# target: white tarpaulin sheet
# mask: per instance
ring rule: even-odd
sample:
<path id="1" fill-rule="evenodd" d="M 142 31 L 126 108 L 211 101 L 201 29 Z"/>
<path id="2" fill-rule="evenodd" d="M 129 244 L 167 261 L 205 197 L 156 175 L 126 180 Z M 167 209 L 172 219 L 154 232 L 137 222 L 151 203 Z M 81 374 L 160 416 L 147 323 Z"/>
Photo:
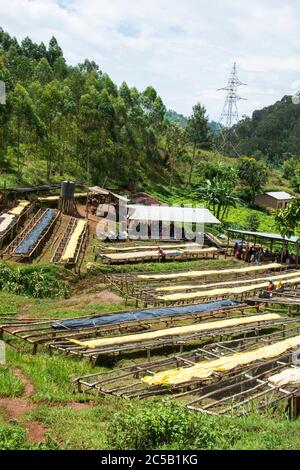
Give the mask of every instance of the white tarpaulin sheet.
<path id="1" fill-rule="evenodd" d="M 220 224 L 220 221 L 214 217 L 212 213 L 207 209 L 203 208 L 181 207 L 156 206 L 128 205 L 128 217 L 130 220 L 151 221 L 196 223 L 203 224 Z"/>

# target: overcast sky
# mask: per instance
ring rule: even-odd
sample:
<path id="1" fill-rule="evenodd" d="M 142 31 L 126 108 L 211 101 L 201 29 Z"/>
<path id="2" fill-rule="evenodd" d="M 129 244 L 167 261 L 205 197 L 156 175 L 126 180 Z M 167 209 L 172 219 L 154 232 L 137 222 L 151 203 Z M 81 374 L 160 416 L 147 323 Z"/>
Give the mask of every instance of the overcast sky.
<path id="1" fill-rule="evenodd" d="M 255 110 L 272 103 L 286 94 L 293 94 L 295 88 L 300 88 L 300 7 L 299 0 L 252 0 L 248 2 L 236 0 L 10 0 L 0 0 L 0 25 L 19 40 L 28 35 L 35 41 L 48 43 L 50 37 L 54 35 L 62 47 L 68 63 L 75 64 L 88 58 L 97 62 L 102 70 L 108 73 L 118 85 L 123 81 L 142 90 L 150 84 L 156 88 L 168 107 L 186 115 L 190 114 L 193 105 L 198 101 L 205 105 L 211 118 L 218 120 L 225 100 L 225 93 L 215 91 L 225 85 L 234 61 L 238 64 L 239 78 L 249 86 L 240 88 L 240 94 L 248 100 L 239 102 L 240 115 L 250 114 Z"/>

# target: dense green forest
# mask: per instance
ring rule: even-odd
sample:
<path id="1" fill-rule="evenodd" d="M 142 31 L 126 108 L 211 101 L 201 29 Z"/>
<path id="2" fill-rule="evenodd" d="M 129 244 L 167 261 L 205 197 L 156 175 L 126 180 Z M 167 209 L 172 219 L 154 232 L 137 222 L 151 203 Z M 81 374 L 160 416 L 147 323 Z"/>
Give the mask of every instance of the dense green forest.
<path id="1" fill-rule="evenodd" d="M 285 96 L 279 101 L 272 105 L 256 111 L 253 113 L 252 118 L 246 117 L 240 121 L 234 130 L 237 134 L 240 146 L 240 150 L 243 154 L 250 155 L 264 156 L 269 162 L 277 165 L 282 163 L 293 156 L 299 156 L 300 140 L 300 105 L 294 103 L 291 96 Z"/>
<path id="2" fill-rule="evenodd" d="M 199 146 L 209 148 L 211 143 L 206 111 L 200 104 L 195 107 L 196 118 L 191 117 L 186 123 L 185 128 L 167 119 L 165 104 L 152 86 L 141 92 L 122 83 L 119 88 L 107 74 L 102 72 L 95 62 L 87 60 L 76 66 L 69 66 L 56 39 L 52 37 L 47 48 L 44 43 L 36 44 L 28 36 L 20 43 L 0 28 L 0 79 L 6 84 L 6 105 L 0 105 L 0 161 L 1 183 L 12 184 L 18 182 L 59 180 L 63 177 L 75 177 L 88 183 L 101 184 L 115 184 L 126 187 L 134 183 L 142 184 L 149 178 L 160 181 L 171 179 L 182 183 L 185 174 L 191 175 L 190 166 L 195 164 L 195 152 Z"/>

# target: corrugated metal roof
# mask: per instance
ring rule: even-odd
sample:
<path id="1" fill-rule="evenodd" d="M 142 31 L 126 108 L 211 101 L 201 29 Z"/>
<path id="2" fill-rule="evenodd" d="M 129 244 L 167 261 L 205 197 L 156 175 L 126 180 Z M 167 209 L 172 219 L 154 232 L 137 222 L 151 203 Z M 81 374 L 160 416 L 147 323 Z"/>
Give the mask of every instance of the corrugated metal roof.
<path id="1" fill-rule="evenodd" d="M 109 191 L 105 189 L 98 186 L 92 186 L 94 187 L 90 187 L 89 190 L 91 193 L 105 195 L 109 195 L 110 193 Z"/>
<path id="2" fill-rule="evenodd" d="M 212 213 L 207 209 L 203 208 L 182 207 L 164 206 L 153 206 L 131 205 L 128 208 L 128 218 L 131 220 L 163 221 L 178 222 L 211 224 L 220 224 L 220 221 L 214 217 Z"/>
<path id="3" fill-rule="evenodd" d="M 293 236 L 289 238 L 287 237 L 283 237 L 279 234 L 270 233 L 264 232 L 253 232 L 249 231 L 237 230 L 230 229 L 229 231 L 230 233 L 234 233 L 240 235 L 244 235 L 251 236 L 259 238 L 264 238 L 277 241 L 287 241 L 292 243 L 296 243 L 299 241 L 299 237 L 295 236 Z"/>
<path id="4" fill-rule="evenodd" d="M 279 200 L 283 200 L 292 199 L 295 197 L 290 194 L 284 191 L 277 191 L 273 192 L 267 192 L 266 194 L 273 198 Z"/>
<path id="5" fill-rule="evenodd" d="M 98 194 L 106 196 L 110 195 L 117 199 L 118 199 L 124 202 L 128 201 L 128 198 L 117 194 L 109 190 L 107 190 L 98 186 L 93 186 L 95 187 L 90 187 L 89 190 L 92 194 Z"/>

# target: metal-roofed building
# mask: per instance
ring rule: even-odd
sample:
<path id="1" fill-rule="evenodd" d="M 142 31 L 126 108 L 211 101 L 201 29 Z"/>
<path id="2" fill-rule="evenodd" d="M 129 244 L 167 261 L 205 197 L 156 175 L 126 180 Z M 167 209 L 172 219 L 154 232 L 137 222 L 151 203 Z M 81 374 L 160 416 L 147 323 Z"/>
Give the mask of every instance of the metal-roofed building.
<path id="1" fill-rule="evenodd" d="M 256 204 L 264 207 L 277 210 L 280 209 L 285 208 L 290 201 L 295 198 L 294 197 L 294 196 L 284 191 L 276 191 L 272 192 L 268 192 L 257 196 L 255 200 Z"/>
<path id="2" fill-rule="evenodd" d="M 168 222 L 210 224 L 220 224 L 220 222 L 208 209 L 202 208 L 163 206 L 154 206 L 132 205 L 128 205 L 128 220 L 154 222 Z"/>

